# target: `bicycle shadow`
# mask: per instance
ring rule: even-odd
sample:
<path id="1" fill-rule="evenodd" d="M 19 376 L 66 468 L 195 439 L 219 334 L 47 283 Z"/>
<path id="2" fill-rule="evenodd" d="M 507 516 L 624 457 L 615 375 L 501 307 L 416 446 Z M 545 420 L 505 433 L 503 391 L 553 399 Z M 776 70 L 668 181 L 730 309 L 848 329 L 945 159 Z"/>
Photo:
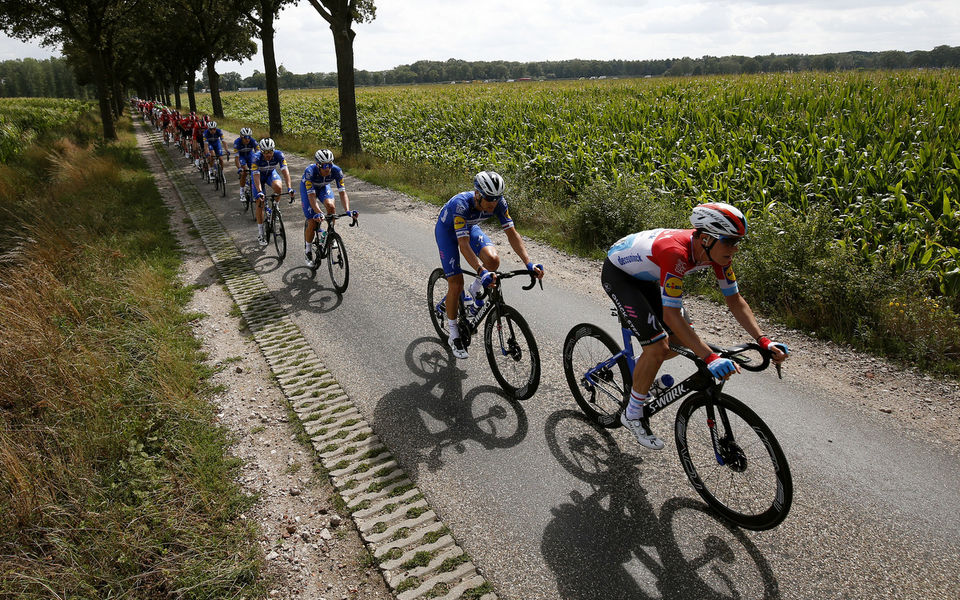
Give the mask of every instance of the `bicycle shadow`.
<path id="1" fill-rule="evenodd" d="M 405 451 L 413 454 L 403 461 L 414 479 L 421 464 L 434 473 L 444 466 L 444 455 L 452 451 L 458 454 L 466 453 L 471 442 L 478 444 L 484 449 L 505 448 L 518 444 L 526 437 L 529 427 L 526 413 L 520 404 L 512 400 L 497 386 L 483 384 L 464 393 L 463 381 L 469 376 L 455 365 L 456 360 L 445 345 L 435 337 L 422 337 L 411 341 L 405 352 L 405 360 L 412 373 L 425 380 L 420 383 L 410 383 L 392 390 L 379 400 L 374 411 L 374 427 L 381 436 L 403 438 Z"/>
<path id="2" fill-rule="evenodd" d="M 745 532 L 714 515 L 701 501 L 675 496 L 656 509 L 641 484 L 637 467 L 643 460 L 621 453 L 611 434 L 592 423 L 578 411 L 564 410 L 550 415 L 546 427 L 548 447 L 563 467 L 591 488 L 590 494 L 571 490 L 569 501 L 551 509 L 553 517 L 544 530 L 541 546 L 542 556 L 554 572 L 561 597 L 571 599 L 718 598 L 781 598 L 778 583 L 768 562 Z"/>
<path id="3" fill-rule="evenodd" d="M 274 254 L 268 254 L 264 253 L 254 259 L 253 264 L 254 269 L 259 273 L 264 274 L 276 271 L 282 267 L 284 263 L 280 261 L 278 257 Z"/>
<path id="4" fill-rule="evenodd" d="M 284 284 L 282 296 L 288 305 L 306 309 L 317 314 L 328 313 L 338 308 L 343 300 L 342 295 L 338 294 L 329 281 L 324 282 L 320 270 L 313 276 L 310 269 L 304 265 L 300 264 L 291 266 L 282 276 Z"/>

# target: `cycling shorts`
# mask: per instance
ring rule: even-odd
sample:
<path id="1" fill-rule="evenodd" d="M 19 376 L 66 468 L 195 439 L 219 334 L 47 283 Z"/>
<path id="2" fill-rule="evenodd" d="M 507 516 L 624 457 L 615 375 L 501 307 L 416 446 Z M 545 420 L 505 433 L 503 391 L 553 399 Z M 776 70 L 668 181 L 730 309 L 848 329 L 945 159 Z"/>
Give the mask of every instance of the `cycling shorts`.
<path id="1" fill-rule="evenodd" d="M 260 189 L 261 191 L 265 190 L 268 186 L 271 186 L 273 182 L 282 180 L 274 168 L 269 174 L 266 178 L 261 170 L 260 175 Z"/>
<path id="2" fill-rule="evenodd" d="M 224 153 L 222 145 L 219 140 L 212 142 L 208 142 L 209 150 L 217 156 L 224 156 Z"/>
<path id="3" fill-rule="evenodd" d="M 252 151 L 247 153 L 237 153 L 236 155 L 242 168 L 245 164 L 248 168 L 252 168 L 253 160 L 253 155 Z"/>
<path id="4" fill-rule="evenodd" d="M 321 214 L 314 211 L 310 203 L 307 190 L 306 189 L 305 182 L 301 180 L 300 185 L 301 206 L 306 219 L 311 219 Z M 318 192 L 317 194 L 318 204 L 321 204 L 324 200 L 333 199 L 333 193 L 329 185 L 324 185 L 323 187 L 322 194 L 315 186 L 313 190 Z"/>
<path id="5" fill-rule="evenodd" d="M 659 285 L 654 281 L 644 281 L 633 277 L 617 267 L 608 258 L 604 261 L 601 273 L 601 282 L 604 290 L 613 301 L 620 316 L 621 323 L 630 329 L 642 347 L 658 341 L 672 333 L 663 322 L 663 310 Z"/>
<path id="6" fill-rule="evenodd" d="M 439 251 L 442 267 L 446 276 L 449 277 L 463 273 L 460 264 L 460 252 L 456 235 L 448 224 L 444 224 L 438 220 L 435 230 L 435 236 Z M 474 224 L 470 229 L 469 239 L 471 248 L 478 257 L 483 247 L 495 245 L 482 230 L 479 225 Z"/>

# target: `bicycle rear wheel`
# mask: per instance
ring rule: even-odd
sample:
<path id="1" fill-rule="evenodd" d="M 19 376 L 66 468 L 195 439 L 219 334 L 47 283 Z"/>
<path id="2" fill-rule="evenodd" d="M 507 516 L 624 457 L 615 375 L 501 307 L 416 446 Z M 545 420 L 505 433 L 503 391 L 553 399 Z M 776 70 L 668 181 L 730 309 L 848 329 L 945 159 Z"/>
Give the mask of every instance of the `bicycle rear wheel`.
<path id="1" fill-rule="evenodd" d="M 274 243 L 279 262 L 282 263 L 285 258 L 287 249 L 285 229 L 279 209 L 274 209 L 272 215 L 272 223 L 271 227 L 274 238 Z"/>
<path id="2" fill-rule="evenodd" d="M 342 238 L 335 232 L 329 232 L 326 242 L 327 252 L 328 269 L 335 291 L 340 294 L 344 293 L 347 288 L 349 281 L 349 269 L 347 253 L 344 246 Z"/>
<path id="3" fill-rule="evenodd" d="M 779 444 L 769 428 L 754 411 L 738 400 L 722 393 L 717 403 L 704 391 L 687 398 L 678 409 L 675 425 L 675 435 L 680 461 L 694 489 L 715 511 L 732 522 L 747 529 L 762 530 L 773 528 L 783 521 L 790 509 L 793 493 L 792 479 L 787 461 Z"/>
<path id="4" fill-rule="evenodd" d="M 524 400 L 533 396 L 538 388 L 540 380 L 540 358 L 536 342 L 529 326 L 517 310 L 512 307 L 502 304 L 493 308 L 486 321 L 484 333 L 484 343 L 486 354 L 494 376 L 504 391 L 516 400 Z"/>
<path id="5" fill-rule="evenodd" d="M 632 380 L 626 358 L 621 356 L 616 362 L 602 366 L 620 352 L 620 348 L 605 331 L 590 323 L 583 323 L 573 327 L 566 337 L 563 347 L 563 366 L 569 388 L 581 410 L 593 421 L 605 428 L 615 428 L 621 426 L 619 415 L 629 398 Z"/>
<path id="6" fill-rule="evenodd" d="M 221 191 L 221 196 L 224 197 L 226 196 L 226 184 L 225 177 L 223 169 L 218 166 L 217 170 L 218 184 Z"/>

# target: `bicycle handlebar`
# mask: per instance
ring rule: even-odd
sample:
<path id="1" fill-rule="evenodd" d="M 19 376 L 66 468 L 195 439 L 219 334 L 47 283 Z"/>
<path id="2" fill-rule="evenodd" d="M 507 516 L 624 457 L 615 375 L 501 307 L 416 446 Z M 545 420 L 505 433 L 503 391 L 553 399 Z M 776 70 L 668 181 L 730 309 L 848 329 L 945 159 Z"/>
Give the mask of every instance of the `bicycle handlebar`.
<path id="1" fill-rule="evenodd" d="M 731 359 L 746 370 L 754 372 L 759 372 L 764 370 L 769 367 L 773 354 L 771 351 L 764 349 L 755 342 L 750 342 L 727 348 L 721 348 L 709 343 L 710 348 L 719 354 L 723 357 Z M 748 352 L 757 352 L 763 360 L 757 365 L 752 358 L 748 356 L 743 355 Z M 774 365 L 777 371 L 778 377 L 782 380 L 782 365 L 775 363 Z"/>
<path id="2" fill-rule="evenodd" d="M 499 286 L 501 280 L 524 275 L 530 276 L 531 280 L 529 284 L 522 286 L 522 290 L 531 290 L 538 282 L 542 291 L 542 280 L 536 278 L 535 272 L 525 269 L 519 269 L 517 270 L 503 272 L 501 271 L 492 271 L 496 276 L 496 281 L 494 285 Z M 480 274 L 470 271 L 464 271 L 465 274 L 476 277 Z M 481 294 L 481 298 L 486 294 Z"/>

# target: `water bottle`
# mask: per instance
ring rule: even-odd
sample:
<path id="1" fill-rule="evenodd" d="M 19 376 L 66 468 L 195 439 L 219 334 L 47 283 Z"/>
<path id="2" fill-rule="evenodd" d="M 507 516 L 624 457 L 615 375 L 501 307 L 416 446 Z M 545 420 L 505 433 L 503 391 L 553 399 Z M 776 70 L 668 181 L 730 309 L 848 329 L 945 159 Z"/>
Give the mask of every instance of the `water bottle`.
<path id="1" fill-rule="evenodd" d="M 669 374 L 662 374 L 654 380 L 650 387 L 649 394 L 650 396 L 655 398 L 660 396 L 665 391 L 672 387 L 675 382 L 674 378 Z"/>
<path id="2" fill-rule="evenodd" d="M 325 230 L 321 230 L 319 234 L 319 244 L 322 246 L 324 243 L 327 235 L 327 231 Z"/>

